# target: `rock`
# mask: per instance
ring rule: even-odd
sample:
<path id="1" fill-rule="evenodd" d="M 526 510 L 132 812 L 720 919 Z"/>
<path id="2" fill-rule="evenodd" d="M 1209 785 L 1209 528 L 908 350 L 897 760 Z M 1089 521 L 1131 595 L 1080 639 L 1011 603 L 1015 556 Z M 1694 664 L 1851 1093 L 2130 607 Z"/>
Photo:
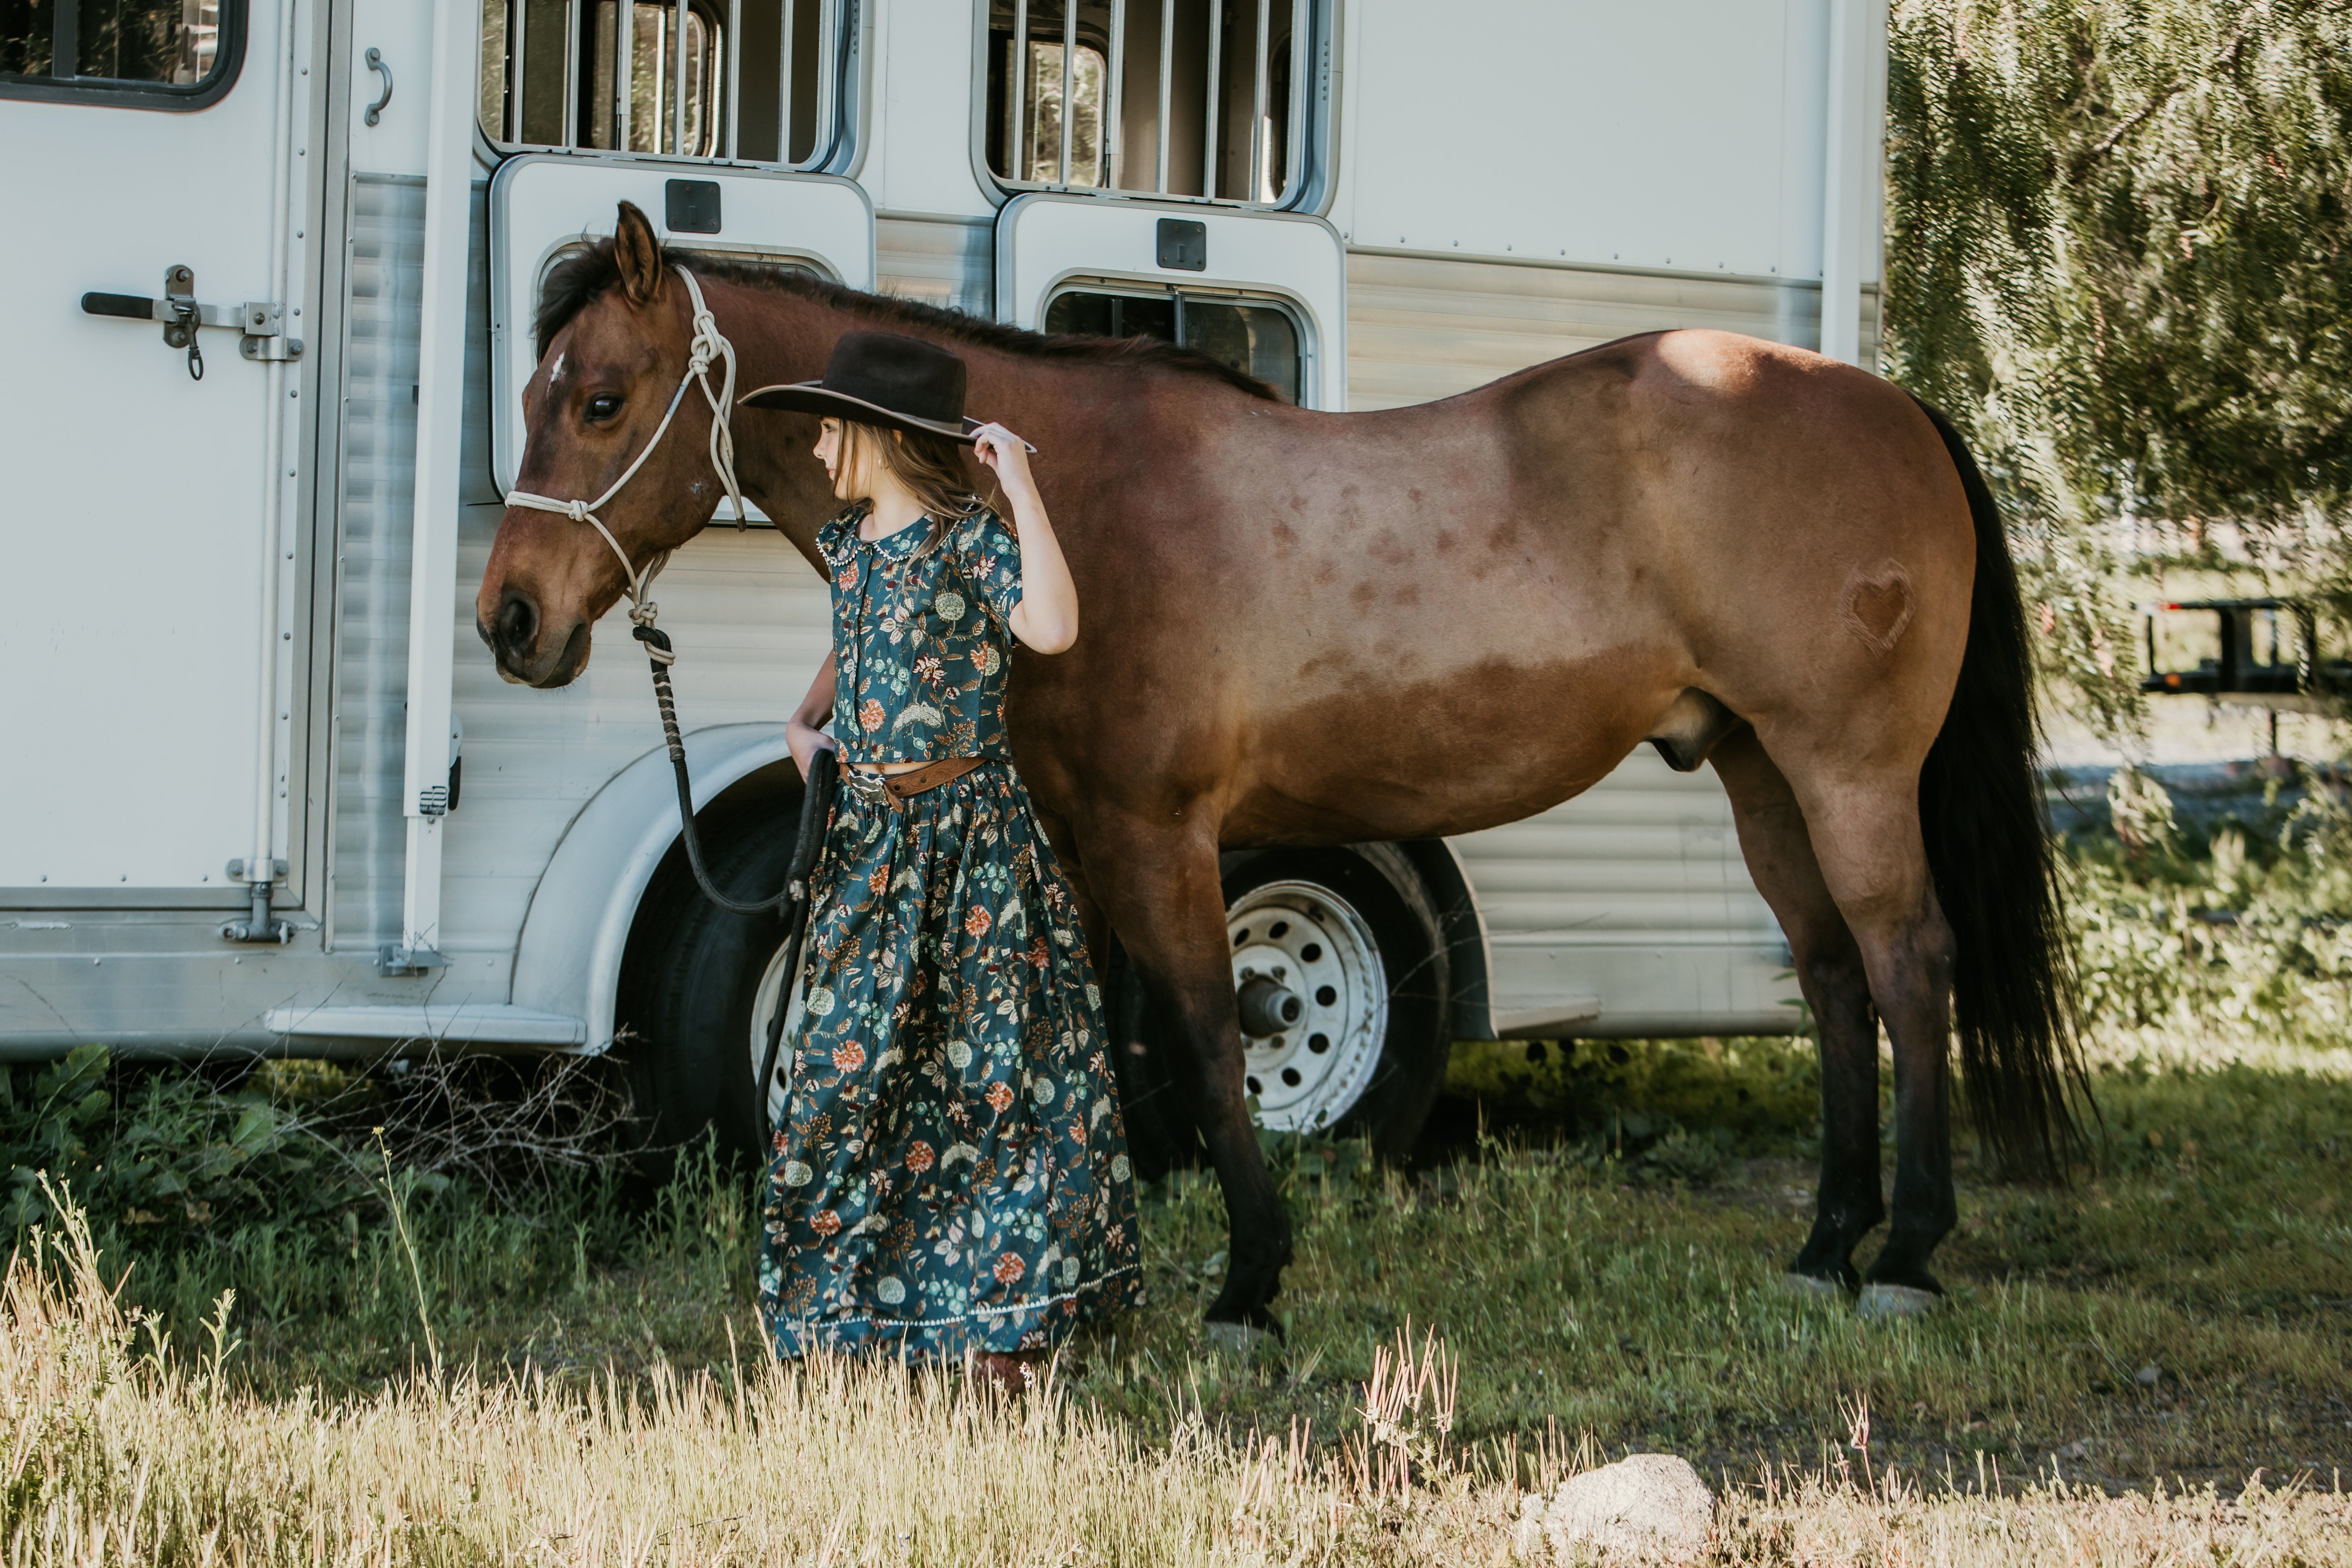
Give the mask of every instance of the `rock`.
<path id="1" fill-rule="evenodd" d="M 2162 1374 L 2159 1367 L 2152 1363 L 2139 1368 L 2134 1377 L 2139 1384 L 2151 1387 L 2158 1385 L 2161 1382 Z"/>
<path id="2" fill-rule="evenodd" d="M 1280 1363 L 1284 1348 L 1281 1337 L 1268 1331 L 1238 1322 L 1212 1321 L 1202 1324 L 1203 1342 L 1222 1358 L 1246 1366 Z"/>
<path id="3" fill-rule="evenodd" d="M 1776 1276 L 1779 1289 L 1785 1293 L 1802 1298 L 1843 1300 L 1846 1294 L 1844 1288 L 1836 1281 L 1790 1272 Z"/>
<path id="4" fill-rule="evenodd" d="M 1514 1543 L 1523 1554 L 1532 1555 L 1547 1539 L 1556 1562 L 1571 1563 L 1580 1554 L 1598 1554 L 1605 1560 L 1688 1561 L 1704 1552 L 1711 1532 L 1715 1498 L 1688 1462 L 1674 1455 L 1640 1455 L 1573 1477 L 1547 1504 L 1538 1497 L 1525 1500 Z"/>
<path id="5" fill-rule="evenodd" d="M 1899 1284 L 1872 1283 L 1864 1285 L 1855 1303 L 1856 1315 L 1864 1319 L 1888 1319 L 1923 1316 L 1936 1310 L 1943 1299 L 1940 1293 Z"/>

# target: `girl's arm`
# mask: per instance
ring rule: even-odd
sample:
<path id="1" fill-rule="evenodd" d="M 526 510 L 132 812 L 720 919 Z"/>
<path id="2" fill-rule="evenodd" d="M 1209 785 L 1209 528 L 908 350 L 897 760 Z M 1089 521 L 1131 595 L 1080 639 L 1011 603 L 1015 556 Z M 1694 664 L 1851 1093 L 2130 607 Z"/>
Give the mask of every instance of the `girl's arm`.
<path id="1" fill-rule="evenodd" d="M 1042 654 L 1057 654 L 1073 646 L 1078 634 L 1078 607 L 1075 585 L 1031 473 L 1024 442 L 1000 425 L 989 424 L 976 433 L 975 451 L 981 461 L 995 471 L 1008 504 L 1020 546 L 1023 597 L 1008 617 L 1011 629 L 1022 644 Z"/>
<path id="2" fill-rule="evenodd" d="M 828 652 L 802 702 L 787 721 L 787 741 L 792 755 L 804 780 L 810 774 L 813 758 L 817 751 L 835 748 L 835 741 L 818 728 L 832 718 L 835 709 L 836 669 L 835 654 Z"/>

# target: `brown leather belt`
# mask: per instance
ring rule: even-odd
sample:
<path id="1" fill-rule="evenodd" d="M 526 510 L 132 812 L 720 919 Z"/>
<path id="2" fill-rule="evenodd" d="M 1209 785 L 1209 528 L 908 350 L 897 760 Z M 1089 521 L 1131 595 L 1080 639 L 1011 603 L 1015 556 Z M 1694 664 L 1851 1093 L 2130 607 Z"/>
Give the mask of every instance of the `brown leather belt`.
<path id="1" fill-rule="evenodd" d="M 898 773 L 886 775 L 859 771 L 855 767 L 844 769 L 840 776 L 842 784 L 868 804 L 896 806 L 914 797 L 966 774 L 982 765 L 987 759 L 971 756 L 951 758 Z"/>

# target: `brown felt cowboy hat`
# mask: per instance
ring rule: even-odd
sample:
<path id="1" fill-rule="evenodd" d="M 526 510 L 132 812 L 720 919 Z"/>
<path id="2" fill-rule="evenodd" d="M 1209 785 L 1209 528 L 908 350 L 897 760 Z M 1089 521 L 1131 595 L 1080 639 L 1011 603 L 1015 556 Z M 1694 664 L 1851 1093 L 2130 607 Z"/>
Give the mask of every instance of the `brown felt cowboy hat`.
<path id="1" fill-rule="evenodd" d="M 933 343 L 893 332 L 864 331 L 845 334 L 837 342 L 822 380 L 767 386 L 750 393 L 740 401 L 746 406 L 811 413 L 882 427 L 935 434 L 969 446 L 982 422 L 963 416 L 966 374 L 962 359 Z"/>

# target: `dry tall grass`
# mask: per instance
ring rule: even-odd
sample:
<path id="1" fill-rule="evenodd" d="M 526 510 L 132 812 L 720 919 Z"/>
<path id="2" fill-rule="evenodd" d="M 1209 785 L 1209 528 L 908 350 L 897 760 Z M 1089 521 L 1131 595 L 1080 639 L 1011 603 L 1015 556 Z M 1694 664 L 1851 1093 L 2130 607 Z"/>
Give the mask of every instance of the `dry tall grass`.
<path id="1" fill-rule="evenodd" d="M 952 1378 L 831 1361 L 793 1367 L 751 1356 L 732 1379 L 656 1374 L 641 1389 L 614 1381 L 568 1393 L 534 1378 L 423 1373 L 365 1399 L 257 1398 L 234 1386 L 219 1340 L 177 1354 L 109 1291 L 80 1215 L 65 1207 L 61 1222 L 11 1261 L 0 1299 L 0 1546 L 11 1564 L 639 1563 L 1013 1564 L 1500 1563 L 1510 1560 L 1518 1498 L 1511 1456 L 1469 1465 L 1448 1446 L 1453 1367 L 1440 1342 L 1405 1338 L 1376 1367 L 1356 1429 L 1319 1451 L 1300 1434 L 1235 1443 L 1192 1418 L 1165 1446 L 1145 1448 L 1120 1422 L 1057 1394 L 1006 1405 Z M 1920 1492 L 1898 1478 L 1825 1472 L 1791 1482 L 1769 1476 L 1727 1498 L 1712 1557 L 1722 1563 L 2280 1564 L 2352 1561 L 2352 1510 L 2341 1493 L 2294 1490 L 2109 1500 L 2047 1489 L 2006 1500 Z M 1530 1468 L 1557 1480 L 1558 1460 L 1537 1455 Z"/>

